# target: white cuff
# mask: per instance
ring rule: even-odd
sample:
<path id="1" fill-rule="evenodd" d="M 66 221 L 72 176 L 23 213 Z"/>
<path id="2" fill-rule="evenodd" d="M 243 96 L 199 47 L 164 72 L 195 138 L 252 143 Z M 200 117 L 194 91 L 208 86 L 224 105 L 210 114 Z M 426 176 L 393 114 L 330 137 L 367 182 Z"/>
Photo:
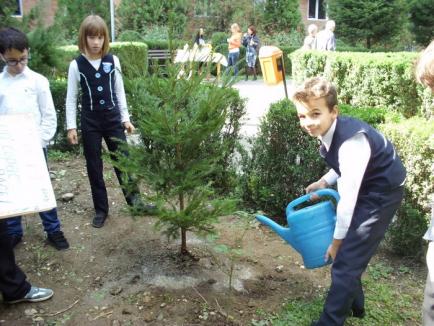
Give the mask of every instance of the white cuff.
<path id="1" fill-rule="evenodd" d="M 334 239 L 341 240 L 345 238 L 348 231 L 348 228 L 337 227 L 337 225 L 334 232 Z"/>

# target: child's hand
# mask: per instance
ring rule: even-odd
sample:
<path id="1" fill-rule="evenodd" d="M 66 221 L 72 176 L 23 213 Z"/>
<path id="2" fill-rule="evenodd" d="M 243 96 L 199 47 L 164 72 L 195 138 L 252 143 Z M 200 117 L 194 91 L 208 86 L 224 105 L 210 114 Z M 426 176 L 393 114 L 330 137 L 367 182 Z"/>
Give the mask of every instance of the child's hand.
<path id="1" fill-rule="evenodd" d="M 74 145 L 78 144 L 78 138 L 76 129 L 69 129 L 67 132 L 67 139 L 70 144 Z"/>
<path id="2" fill-rule="evenodd" d="M 334 239 L 331 245 L 329 246 L 325 255 L 325 259 L 326 263 L 328 261 L 330 257 L 334 260 L 335 260 L 337 253 L 342 243 L 342 240 L 340 240 Z"/>
<path id="3" fill-rule="evenodd" d="M 321 179 L 311 184 L 305 189 L 306 193 L 311 193 L 315 191 L 320 189 L 327 188 L 328 186 L 327 182 L 323 179 Z M 312 194 L 311 199 L 313 201 L 315 201 L 319 199 L 319 196 L 315 195 L 317 194 Z"/>
<path id="4" fill-rule="evenodd" d="M 135 128 L 131 122 L 127 121 L 128 122 L 124 122 L 123 125 L 128 134 L 132 134 L 135 130 Z"/>

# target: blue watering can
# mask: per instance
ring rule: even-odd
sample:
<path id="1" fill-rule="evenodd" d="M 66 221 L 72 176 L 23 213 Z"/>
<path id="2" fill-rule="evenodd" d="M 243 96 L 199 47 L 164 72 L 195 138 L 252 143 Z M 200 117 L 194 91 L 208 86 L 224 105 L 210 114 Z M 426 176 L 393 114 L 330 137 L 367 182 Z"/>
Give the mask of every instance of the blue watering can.
<path id="1" fill-rule="evenodd" d="M 284 228 L 270 219 L 261 215 L 257 215 L 256 219 L 262 223 L 270 227 L 297 251 L 303 258 L 304 266 L 309 269 L 317 268 L 331 263 L 331 260 L 325 262 L 325 255 L 329 245 L 332 243 L 336 220 L 336 211 L 334 206 L 331 201 L 320 202 L 310 206 L 295 211 L 294 208 L 303 203 L 310 200 L 312 194 L 307 194 L 289 203 L 286 209 L 288 228 Z M 340 199 L 339 194 L 335 191 L 331 189 L 322 189 L 315 192 L 318 196 L 333 196 L 337 202 Z"/>

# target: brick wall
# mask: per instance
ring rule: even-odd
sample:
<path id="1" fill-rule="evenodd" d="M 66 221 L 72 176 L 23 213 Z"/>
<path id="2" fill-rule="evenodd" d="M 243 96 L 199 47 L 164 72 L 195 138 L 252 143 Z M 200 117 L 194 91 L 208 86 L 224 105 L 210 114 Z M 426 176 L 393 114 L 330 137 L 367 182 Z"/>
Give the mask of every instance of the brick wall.
<path id="1" fill-rule="evenodd" d="M 300 0 L 300 8 L 302 19 L 302 23 L 303 21 L 306 31 L 307 29 L 307 27 L 311 24 L 315 24 L 318 26 L 318 30 L 320 30 L 324 28 L 326 21 L 327 20 L 308 19 L 308 6 L 309 0 Z"/>
<path id="2" fill-rule="evenodd" d="M 31 10 L 33 8 L 40 3 L 44 5 L 42 11 L 44 18 L 44 22 L 46 26 L 52 25 L 54 22 L 54 18 L 57 8 L 57 0 L 22 0 L 23 12 L 24 15 L 28 14 Z"/>

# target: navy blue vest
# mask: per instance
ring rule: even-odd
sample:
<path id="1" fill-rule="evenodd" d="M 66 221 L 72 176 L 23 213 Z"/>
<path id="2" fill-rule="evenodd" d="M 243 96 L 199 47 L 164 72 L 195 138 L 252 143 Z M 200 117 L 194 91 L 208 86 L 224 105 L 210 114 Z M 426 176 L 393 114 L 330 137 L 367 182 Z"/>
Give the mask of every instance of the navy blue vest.
<path id="1" fill-rule="evenodd" d="M 327 152 L 323 144 L 320 149 L 320 153 L 330 167 L 332 168 L 340 175 L 338 152 L 342 144 L 350 138 L 359 133 L 364 133 L 368 139 L 371 150 L 371 156 L 360 188 L 359 193 L 365 194 L 371 191 L 378 192 L 386 192 L 398 187 L 403 183 L 406 177 L 406 171 L 392 144 L 380 133 L 369 125 L 354 118 L 338 116 L 337 122 L 331 145 L 328 152 Z"/>
<path id="2" fill-rule="evenodd" d="M 83 110 L 88 110 L 92 111 L 110 109 L 117 107 L 117 99 L 115 91 L 115 69 L 113 55 L 107 53 L 102 59 L 98 70 L 96 70 L 88 60 L 82 55 L 81 55 L 75 59 L 77 63 L 80 76 L 80 81 L 82 93 L 82 106 Z"/>

